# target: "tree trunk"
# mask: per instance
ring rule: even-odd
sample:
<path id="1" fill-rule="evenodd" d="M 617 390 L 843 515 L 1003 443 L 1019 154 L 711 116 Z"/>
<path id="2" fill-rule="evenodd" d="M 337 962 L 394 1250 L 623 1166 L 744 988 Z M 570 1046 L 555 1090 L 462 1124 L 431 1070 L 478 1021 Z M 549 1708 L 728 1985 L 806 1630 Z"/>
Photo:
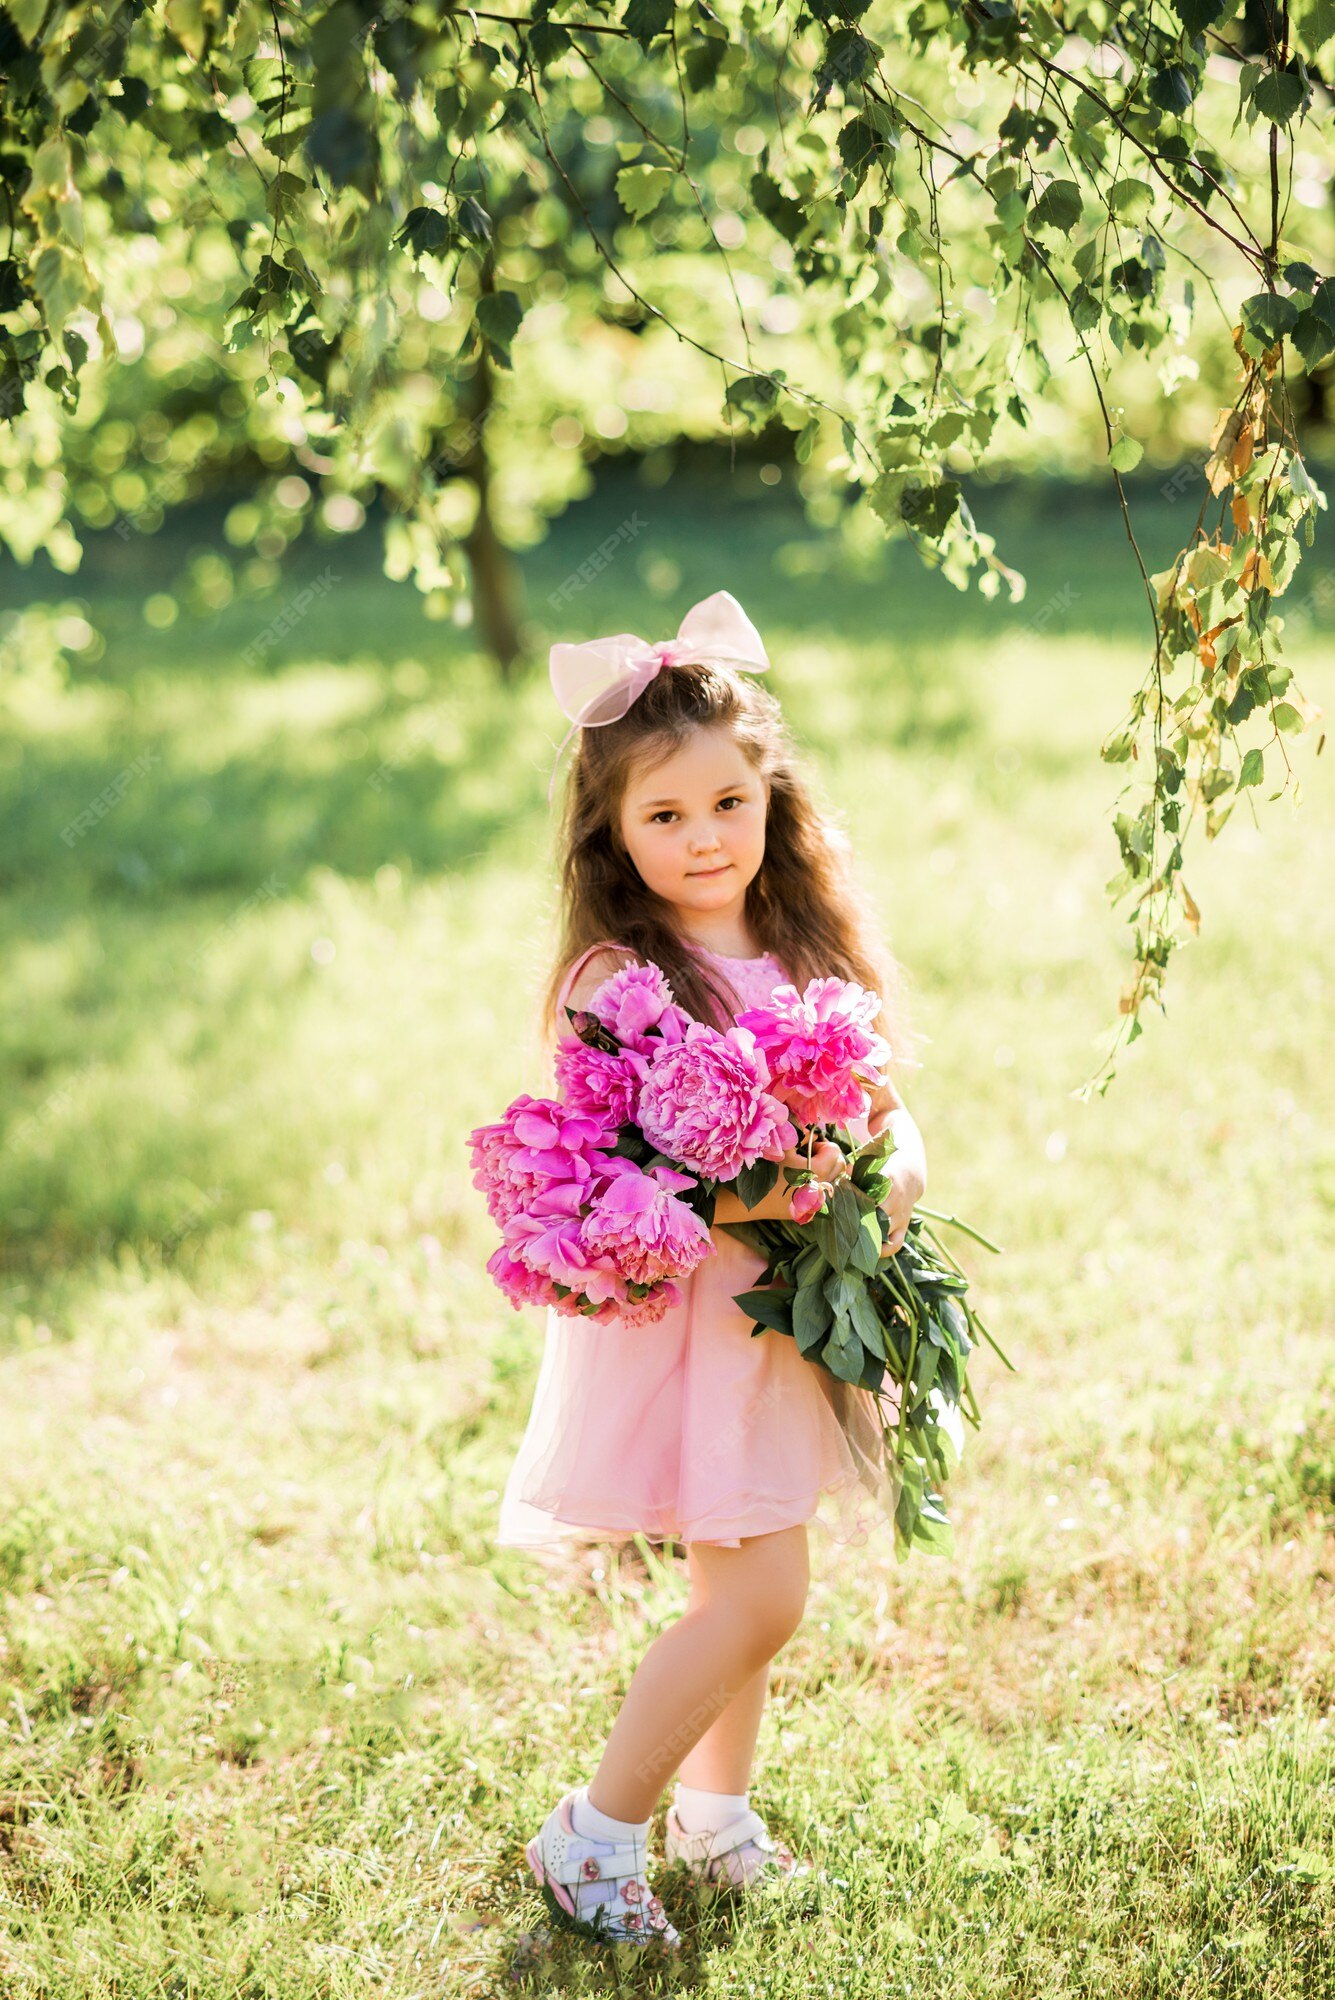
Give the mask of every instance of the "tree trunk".
<path id="1" fill-rule="evenodd" d="M 482 347 L 462 406 L 471 426 L 471 443 L 457 470 L 474 484 L 478 499 L 476 520 L 464 543 L 470 566 L 475 620 L 487 648 L 498 665 L 503 680 L 511 681 L 521 649 L 519 627 L 520 573 L 511 553 L 499 539 L 490 507 L 490 464 L 487 446 L 487 426 L 493 410 L 491 361 Z"/>

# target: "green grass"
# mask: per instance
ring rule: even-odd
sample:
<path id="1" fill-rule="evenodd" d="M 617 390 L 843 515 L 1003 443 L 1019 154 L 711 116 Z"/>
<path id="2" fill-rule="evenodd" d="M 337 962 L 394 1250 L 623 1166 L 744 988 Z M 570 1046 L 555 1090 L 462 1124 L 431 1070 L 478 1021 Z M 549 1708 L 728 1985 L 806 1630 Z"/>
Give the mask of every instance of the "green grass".
<path id="1" fill-rule="evenodd" d="M 904 554 L 841 569 L 782 501 L 608 486 L 526 560 L 530 615 L 548 630 L 669 632 L 696 596 L 733 588 L 770 644 L 776 687 L 854 839 L 927 1043 L 907 1093 L 927 1139 L 931 1205 L 956 1208 L 1006 1247 L 968 1258 L 983 1311 L 1021 1372 L 979 1357 L 984 1423 L 954 1484 L 959 1558 L 896 1564 L 888 1537 L 848 1553 L 815 1534 L 809 1619 L 777 1660 L 752 1793 L 777 1834 L 804 1845 L 830 1877 L 817 1922 L 668 1903 L 691 1948 L 674 1973 L 551 1943 L 521 1848 L 560 1790 L 586 1778 L 641 1650 L 684 1602 L 684 1566 L 635 1547 L 549 1563 L 491 1546 L 498 1494 L 529 1406 L 541 1321 L 508 1311 L 481 1270 L 492 1240 L 459 1140 L 519 1089 L 544 1087 L 533 1013 L 554 917 L 545 781 L 559 727 L 540 668 L 503 694 L 460 635 L 382 581 L 364 543 L 309 558 L 343 577 L 256 671 L 239 654 L 295 590 L 153 632 L 139 607 L 172 573 L 162 546 L 102 548 L 57 594 L 93 599 L 111 645 L 66 693 L 24 691 L 0 740 L 0 1090 L 0 1994 L 71 2000 L 300 2000 L 687 1987 L 713 1995 L 1311 1996 L 1335 1993 L 1334 1364 L 1332 1360 L 1331 800 L 1309 738 L 1296 746 L 1306 799 L 1244 812 L 1185 869 L 1204 921 L 1105 1100 L 1073 1099 L 1110 1037 L 1127 947 L 1102 892 L 1117 863 L 1108 812 L 1122 776 L 1096 757 L 1141 668 L 1147 617 L 1117 520 L 1105 502 L 1000 493 L 977 502 L 1031 587 L 1020 607 L 959 597 Z M 635 506 L 646 527 L 561 614 L 547 597 Z M 1316 624 L 1293 656 L 1301 686 L 1329 709 L 1335 684 Z M 78 811 L 145 752 L 154 753 L 85 838 L 61 840 Z M 1152 567 L 1188 529 L 1185 502 L 1147 512 Z"/>

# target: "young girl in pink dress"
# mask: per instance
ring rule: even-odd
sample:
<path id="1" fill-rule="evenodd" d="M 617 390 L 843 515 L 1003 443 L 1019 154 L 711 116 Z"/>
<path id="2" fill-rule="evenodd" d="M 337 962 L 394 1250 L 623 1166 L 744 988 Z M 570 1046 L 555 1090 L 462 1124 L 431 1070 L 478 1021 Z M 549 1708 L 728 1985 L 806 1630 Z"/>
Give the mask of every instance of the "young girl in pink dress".
<path id="1" fill-rule="evenodd" d="M 747 1794 L 771 1660 L 799 1626 L 808 1587 L 808 1521 L 841 1543 L 860 1544 L 893 1504 L 880 1449 L 882 1424 L 873 1393 L 835 1380 L 778 1331 L 752 1337 L 752 1319 L 732 1300 L 756 1281 L 764 1259 L 716 1227 L 713 1253 L 679 1284 L 681 1302 L 658 1322 L 635 1328 L 549 1312 L 532 1410 L 501 1501 L 498 1543 L 532 1550 L 642 1537 L 684 1544 L 691 1583 L 687 1610 L 643 1655 L 591 1781 L 561 1798 L 525 1848 L 528 1864 L 556 1920 L 589 1936 L 674 1946 L 680 1941 L 648 1879 L 650 1818 L 669 1777 L 678 1776 L 666 1821 L 665 1859 L 698 1879 L 739 1889 L 800 1879 L 810 1868 L 773 1841 Z M 570 1032 L 565 1006 L 583 1006 L 600 982 L 626 963 L 657 963 L 684 1009 L 721 1027 L 783 983 L 840 975 L 882 993 L 879 1029 L 903 1063 L 902 982 L 846 872 L 843 839 L 820 814 L 797 767 L 775 698 L 739 668 L 763 673 L 770 665 L 756 630 L 730 593 L 718 592 L 686 614 L 676 640 L 650 647 L 631 635 L 552 649 L 552 684 L 580 736 L 567 789 L 562 842 L 563 935 L 544 1010 L 549 1036 Z M 921 1134 L 889 1083 L 853 1136 L 893 1127 L 887 1256 L 899 1248 L 927 1177 Z M 714 1223 L 787 1216 L 784 1178 L 754 1210 L 720 1192 Z M 815 1162 L 828 1176 L 842 1166 L 834 1147 Z"/>

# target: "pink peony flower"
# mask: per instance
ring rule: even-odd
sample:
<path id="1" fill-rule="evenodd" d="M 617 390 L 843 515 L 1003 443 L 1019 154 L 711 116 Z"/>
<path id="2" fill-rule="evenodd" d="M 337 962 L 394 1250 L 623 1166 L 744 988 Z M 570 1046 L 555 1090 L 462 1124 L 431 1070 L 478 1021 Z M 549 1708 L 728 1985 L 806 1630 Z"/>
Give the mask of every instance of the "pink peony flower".
<path id="1" fill-rule="evenodd" d="M 675 1041 L 682 1039 L 690 1019 L 674 1001 L 671 988 L 660 968 L 652 964 L 625 966 L 602 983 L 589 999 L 587 1008 L 623 1045 L 644 1052 L 655 1047 L 655 1037 Z"/>
<path id="2" fill-rule="evenodd" d="M 801 996 L 791 983 L 778 986 L 767 1005 L 739 1013 L 737 1025 L 752 1032 L 770 1067 L 772 1091 L 802 1125 L 844 1122 L 865 1115 L 871 1107 L 867 1086 L 878 1083 L 892 1050 L 871 1025 L 879 1008 L 879 997 L 854 982 L 833 978 L 810 981 Z"/>
<path id="3" fill-rule="evenodd" d="M 830 1184 L 817 1179 L 794 1186 L 790 1198 L 790 1212 L 793 1222 L 800 1224 L 807 1223 L 826 1206 L 827 1200 L 833 1191 Z"/>
<path id="4" fill-rule="evenodd" d="M 487 1261 L 486 1269 L 517 1311 L 526 1305 L 541 1306 L 559 1306 L 560 1299 L 552 1280 L 545 1275 L 534 1271 L 514 1257 L 507 1246 L 501 1245 Z"/>
<path id="5" fill-rule="evenodd" d="M 604 1301 L 593 1312 L 583 1312 L 581 1296 L 573 1293 L 556 1301 L 556 1311 L 566 1316 L 579 1316 L 598 1324 L 617 1324 L 623 1326 L 647 1325 L 661 1320 L 669 1308 L 678 1304 L 681 1296 L 679 1288 L 669 1280 L 662 1280 L 638 1299 L 612 1297 Z"/>
<path id="6" fill-rule="evenodd" d="M 691 1178 L 661 1166 L 644 1171 L 630 1168 L 610 1178 L 582 1221 L 581 1236 L 585 1250 L 593 1259 L 608 1259 L 630 1283 L 652 1284 L 661 1278 L 686 1275 L 715 1249 L 709 1230 L 693 1210 L 677 1198 L 677 1192 L 693 1184 Z"/>
<path id="7" fill-rule="evenodd" d="M 474 1185 L 485 1194 L 492 1218 L 502 1225 L 551 1183 L 589 1179 L 603 1156 L 602 1149 L 615 1143 L 616 1130 L 600 1118 L 549 1099 L 522 1095 L 509 1106 L 500 1121 L 473 1129 L 469 1136 Z"/>
<path id="8" fill-rule="evenodd" d="M 636 1124 L 640 1086 L 646 1071 L 644 1058 L 627 1049 L 615 1054 L 589 1045 L 575 1037 L 566 1037 L 559 1043 L 554 1060 L 555 1077 L 568 1108 L 593 1116 L 605 1127 L 617 1129 L 626 1124 Z"/>
<path id="9" fill-rule="evenodd" d="M 640 1095 L 639 1124 L 647 1139 L 664 1154 L 710 1179 L 728 1181 L 760 1158 L 779 1161 L 798 1137 L 782 1105 L 769 1090 L 770 1075 L 766 1060 L 753 1035 L 740 1025 L 721 1032 L 703 1022 L 693 1021 L 681 1043 L 662 1047 L 653 1058 Z"/>
<path id="10" fill-rule="evenodd" d="M 680 1303 L 681 1297 L 680 1288 L 670 1280 L 664 1280 L 638 1300 L 628 1300 L 620 1306 L 614 1316 L 620 1324 L 631 1327 L 651 1324 L 660 1321 L 669 1309 Z"/>

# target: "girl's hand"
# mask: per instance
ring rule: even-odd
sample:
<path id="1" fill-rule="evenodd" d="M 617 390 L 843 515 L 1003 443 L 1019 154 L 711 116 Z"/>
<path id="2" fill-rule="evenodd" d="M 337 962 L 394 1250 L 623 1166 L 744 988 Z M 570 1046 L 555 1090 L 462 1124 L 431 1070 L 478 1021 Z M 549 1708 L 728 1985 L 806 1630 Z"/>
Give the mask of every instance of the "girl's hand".
<path id="1" fill-rule="evenodd" d="M 787 1150 L 783 1156 L 783 1165 L 805 1172 L 809 1169 L 817 1178 L 832 1184 L 845 1176 L 849 1170 L 849 1161 L 837 1144 L 828 1140 L 822 1140 L 813 1145 L 809 1163 L 805 1143 Z"/>
<path id="2" fill-rule="evenodd" d="M 812 1147 L 811 1169 L 818 1179 L 834 1185 L 849 1173 L 849 1162 L 839 1146 L 832 1141 L 822 1140 Z M 800 1153 L 800 1164 L 806 1167 L 805 1153 Z"/>
<path id="3" fill-rule="evenodd" d="M 896 1147 L 883 1171 L 891 1186 L 881 1204 L 889 1217 L 891 1226 L 881 1254 L 890 1257 L 903 1245 L 914 1207 L 922 1199 L 926 1185 L 926 1159 L 921 1135 L 907 1108 L 892 1094 L 876 1105 L 868 1121 L 869 1135 L 874 1138 L 893 1120 L 897 1120 Z"/>
<path id="4" fill-rule="evenodd" d="M 890 1219 L 891 1229 L 881 1249 L 882 1258 L 895 1254 L 904 1242 L 914 1207 L 925 1191 L 925 1179 L 914 1162 L 907 1160 L 896 1162 L 893 1157 L 886 1167 L 886 1176 L 890 1182 L 890 1188 L 880 1204 Z"/>

